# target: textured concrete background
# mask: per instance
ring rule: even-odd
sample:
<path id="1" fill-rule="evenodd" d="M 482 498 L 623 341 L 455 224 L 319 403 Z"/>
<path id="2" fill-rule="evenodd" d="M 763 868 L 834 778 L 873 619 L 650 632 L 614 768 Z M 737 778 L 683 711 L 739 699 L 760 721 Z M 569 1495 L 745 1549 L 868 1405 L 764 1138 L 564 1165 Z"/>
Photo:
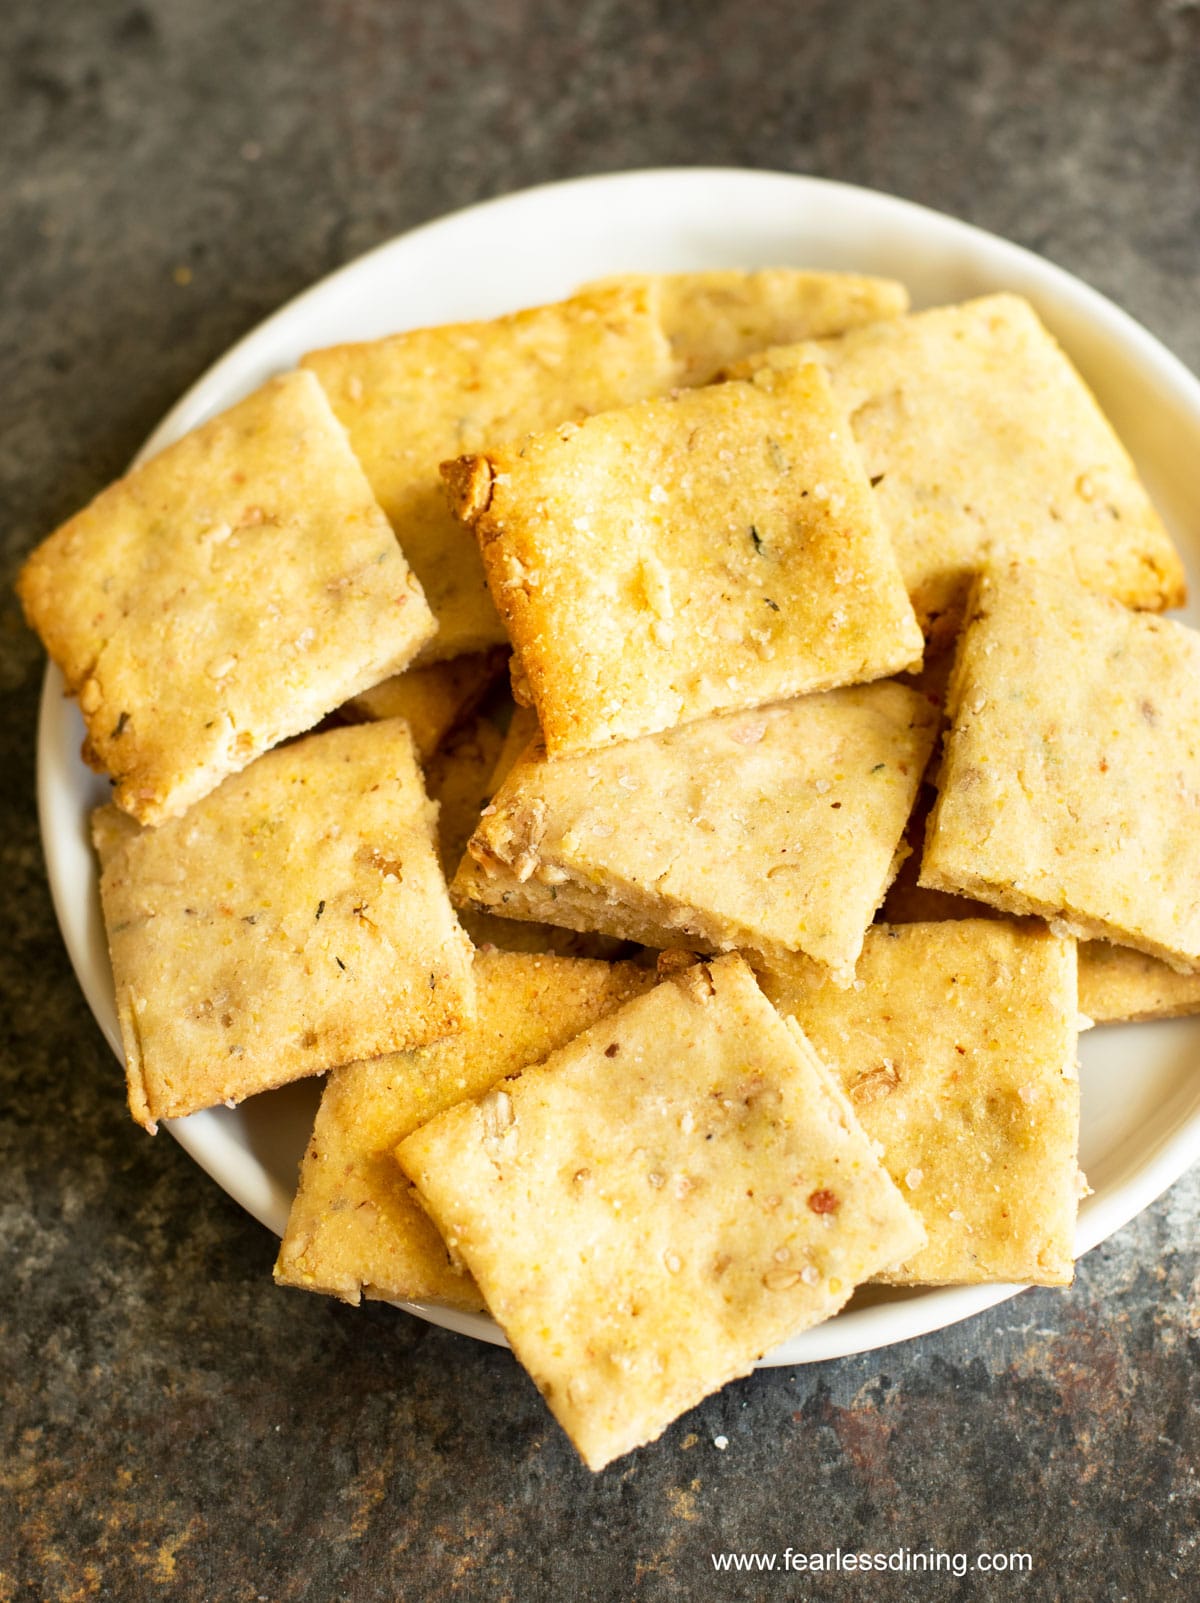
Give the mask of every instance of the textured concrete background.
<path id="1" fill-rule="evenodd" d="M 818 1598 L 1183 1599 L 1197 1596 L 1199 1256 L 1196 1175 L 1084 1262 L 1072 1293 L 1032 1292 L 971 1323 L 884 1353 L 813 1368 L 760 1373 L 711 1400 L 649 1447 L 594 1480 L 581 1468 L 509 1357 L 380 1308 L 350 1309 L 271 1286 L 272 1242 L 165 1137 L 150 1141 L 127 1119 L 115 1065 L 78 992 L 57 935 L 40 862 L 32 786 L 40 653 L 7 596 L 21 554 L 116 473 L 173 399 L 234 339 L 294 292 L 377 241 L 454 207 L 551 177 L 658 164 L 738 163 L 834 176 L 921 200 L 1029 244 L 1104 289 L 1200 367 L 1200 10 L 1193 0 L 1015 0 L 1011 3 L 543 0 L 332 0 L 298 5 L 274 0 L 6 0 L 0 37 L 0 624 L 0 868 L 8 909 L 0 952 L 0 1245 L 0 1600 L 246 1600 Z M 947 1580 L 920 1588 L 898 1578 L 716 1578 L 712 1549 L 822 1547 L 1029 1550 L 1033 1578 Z"/>

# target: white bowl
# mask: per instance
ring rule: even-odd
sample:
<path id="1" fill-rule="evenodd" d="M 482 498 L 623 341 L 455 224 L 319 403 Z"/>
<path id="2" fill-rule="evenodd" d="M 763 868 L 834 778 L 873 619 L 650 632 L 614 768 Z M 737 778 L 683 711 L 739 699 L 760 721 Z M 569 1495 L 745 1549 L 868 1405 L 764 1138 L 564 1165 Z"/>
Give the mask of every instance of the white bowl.
<path id="1" fill-rule="evenodd" d="M 887 196 L 821 180 L 759 172 L 689 169 L 620 174 L 545 186 L 474 207 L 395 239 L 336 273 L 275 314 L 231 350 L 178 403 L 142 449 L 145 457 L 227 406 L 314 347 L 430 323 L 488 316 L 562 296 L 587 279 L 619 271 L 791 265 L 892 275 L 906 282 L 918 307 L 1004 289 L 1026 294 L 1075 361 L 1123 437 L 1196 578 L 1200 548 L 1200 383 L 1145 330 L 1082 282 L 1012 244 L 947 217 Z M 1076 1250 L 1086 1252 L 1142 1210 L 1200 1156 L 1200 1019 L 1096 1030 L 1083 1039 L 1081 1160 L 1095 1191 L 1081 1207 Z M 54 667 L 45 680 L 39 731 L 39 812 L 52 892 L 67 948 L 89 1004 L 118 1057 L 121 1050 L 86 816 L 108 790 L 79 760 L 82 722 Z M 195 1161 L 262 1223 L 282 1233 L 317 1099 L 318 1084 L 307 1082 L 167 1125 Z M 1019 1287 L 997 1286 L 861 1293 L 841 1315 L 783 1344 L 761 1361 L 766 1365 L 815 1361 L 869 1350 L 945 1326 L 1015 1294 Z M 504 1339 L 492 1321 L 435 1307 L 404 1305 L 428 1320 L 495 1343 Z"/>

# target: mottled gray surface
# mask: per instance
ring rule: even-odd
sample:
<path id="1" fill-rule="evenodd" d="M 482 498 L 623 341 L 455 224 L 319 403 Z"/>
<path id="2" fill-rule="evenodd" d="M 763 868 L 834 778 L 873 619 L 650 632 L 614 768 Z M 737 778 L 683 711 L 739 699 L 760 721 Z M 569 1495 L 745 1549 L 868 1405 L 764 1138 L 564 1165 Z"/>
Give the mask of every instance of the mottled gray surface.
<path id="1" fill-rule="evenodd" d="M 373 243 L 458 205 L 553 177 L 636 166 L 719 162 L 814 172 L 901 193 L 1006 233 L 1084 275 L 1200 365 L 1200 10 L 1193 0 L 935 4 L 530 0 L 461 3 L 6 0 L 0 45 L 0 512 L 4 585 L 0 593 L 0 868 L 8 912 L 0 951 L 2 1288 L 0 1292 L 0 1603 L 92 1598 L 212 1600 L 830 1598 L 1181 1599 L 1197 1595 L 1198 1279 L 1196 1176 L 1086 1260 L 1070 1295 L 1034 1291 L 965 1326 L 877 1355 L 802 1370 L 765 1372 L 726 1390 L 647 1448 L 594 1480 L 580 1467 L 509 1357 L 376 1307 L 358 1312 L 271 1286 L 272 1242 L 164 1136 L 152 1142 L 127 1120 L 115 1065 L 79 995 L 56 931 L 40 861 L 31 778 L 41 653 L 22 627 L 8 585 L 23 552 L 119 469 L 170 402 L 234 339 L 295 291 Z M 947 1580 L 921 1588 L 899 1578 L 716 1578 L 708 1555 L 715 1548 L 813 1548 L 1029 1550 L 1033 1578 Z"/>

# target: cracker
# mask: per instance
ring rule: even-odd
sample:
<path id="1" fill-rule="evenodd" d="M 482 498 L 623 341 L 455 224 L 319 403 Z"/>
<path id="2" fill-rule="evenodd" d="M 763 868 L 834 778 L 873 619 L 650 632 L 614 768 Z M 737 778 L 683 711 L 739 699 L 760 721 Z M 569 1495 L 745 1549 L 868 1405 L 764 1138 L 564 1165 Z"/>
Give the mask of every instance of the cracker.
<path id="1" fill-rule="evenodd" d="M 431 614 L 334 416 L 313 377 L 295 372 L 274 380 L 119 480 L 46 540 L 30 557 L 17 584 L 24 608 L 78 700 L 88 731 L 87 755 L 116 781 L 115 802 L 145 824 L 177 816 L 222 780 L 286 737 L 307 730 L 346 699 L 406 665 L 434 631 Z"/>
<path id="2" fill-rule="evenodd" d="M 1200 973 L 1179 973 L 1164 962 L 1138 951 L 1101 941 L 1087 941 L 1079 943 L 1079 1003 L 1081 1014 L 1097 1024 L 1179 1017 L 1200 1012 Z"/>
<path id="3" fill-rule="evenodd" d="M 440 630 L 422 660 L 453 657 L 505 642 L 505 633 L 489 598 L 474 539 L 449 513 L 437 470 L 441 461 L 661 392 L 672 380 L 672 359 L 647 290 L 635 287 L 607 290 L 485 322 L 439 326 L 310 353 L 304 360 L 326 389 L 437 618 Z"/>
<path id="4" fill-rule="evenodd" d="M 855 326 L 904 313 L 910 301 L 904 286 L 893 280 L 852 274 L 770 268 L 753 271 L 727 270 L 682 273 L 621 275 L 590 285 L 585 289 L 642 284 L 657 291 L 660 317 L 676 361 L 676 382 L 691 386 L 707 384 L 728 364 L 767 347 L 836 335 Z"/>
<path id="5" fill-rule="evenodd" d="M 1132 612 L 1099 595 L 1014 565 L 978 579 L 950 687 L 948 709 L 951 719 L 920 875 L 921 885 L 973 897 L 1010 912 L 1066 920 L 1073 933 L 1135 947 L 1184 968 L 1200 966 L 1200 903 L 1193 888 L 1200 878 L 1200 635 L 1166 619 Z"/>
<path id="6" fill-rule="evenodd" d="M 687 941 L 712 950 L 748 946 L 767 952 L 805 951 L 849 979 L 865 931 L 897 867 L 902 834 L 935 736 L 936 712 L 919 692 L 885 680 L 707 720 L 586 755 L 548 760 L 539 746 L 529 748 L 496 792 L 469 845 L 470 859 L 453 880 L 453 897 L 504 913 L 601 931 L 661 948 Z"/>
<path id="7" fill-rule="evenodd" d="M 731 383 L 644 403 L 527 440 L 519 450 L 496 450 L 443 466 L 459 513 L 479 535 L 488 580 L 518 652 L 549 752 L 556 757 L 651 733 L 712 714 L 881 677 L 920 659 L 922 640 L 846 424 L 819 368 L 811 366 L 780 376 L 767 371 L 752 383 Z"/>
<path id="8" fill-rule="evenodd" d="M 246 1096 L 345 1062 L 428 1043 L 462 1027 L 471 1012 L 471 947 L 454 919 L 434 852 L 434 810 L 424 793 L 407 726 L 396 720 L 321 733 L 271 752 L 193 807 L 185 818 L 142 831 L 110 806 L 97 813 L 94 836 L 101 859 L 101 888 L 133 1116 L 145 1126 Z"/>
<path id="9" fill-rule="evenodd" d="M 275 1269 L 278 1283 L 327 1293 L 358 1304 L 360 1297 L 428 1301 L 477 1310 L 483 1306 L 477 1287 L 446 1247 L 392 1156 L 396 1145 L 435 1115 L 543 1058 L 650 985 L 654 977 L 633 967 L 551 956 L 536 957 L 492 951 L 475 958 L 476 1015 L 461 1033 L 428 1047 L 335 1068 L 326 1083 Z"/>
<path id="10" fill-rule="evenodd" d="M 576 1447 L 593 1470 L 657 1436 L 675 1417 L 750 1367 L 772 1345 L 836 1312 L 858 1282 L 914 1252 L 923 1233 L 807 1042 L 778 1019 L 739 957 L 729 956 L 660 984 L 496 1092 L 443 1114 L 399 1146 L 398 1157 L 439 1225 L 475 1275 L 490 1309 Z"/>
<path id="11" fill-rule="evenodd" d="M 450 731 L 472 712 L 507 664 L 508 653 L 501 647 L 488 652 L 476 653 L 415 668 L 389 678 L 351 698 L 342 711 L 347 718 L 374 721 L 401 716 L 408 721 L 418 755 L 423 762 L 431 757 Z"/>
<path id="12" fill-rule="evenodd" d="M 883 1162 L 925 1224 L 929 1243 L 909 1260 L 878 1277 L 898 1285 L 997 1282 L 1069 1283 L 1080 1180 L 1077 1163 L 1079 1108 L 1075 942 L 1050 935 L 1044 925 L 964 920 L 871 929 L 851 989 L 837 989 L 816 965 L 799 960 L 761 972 L 762 987 L 781 1012 L 794 1016 L 845 1089 L 867 1133 L 882 1146 Z"/>
<path id="13" fill-rule="evenodd" d="M 1180 558 L 1121 444 L 1084 382 L 1026 301 L 1014 295 L 1000 294 L 873 325 L 828 342 L 767 358 L 781 364 L 818 357 L 828 368 L 835 393 L 849 415 L 917 613 L 934 639 L 953 634 L 962 615 L 970 576 L 990 555 L 1053 561 L 1081 584 L 1139 608 L 1157 610 L 1182 604 L 1186 582 Z"/>

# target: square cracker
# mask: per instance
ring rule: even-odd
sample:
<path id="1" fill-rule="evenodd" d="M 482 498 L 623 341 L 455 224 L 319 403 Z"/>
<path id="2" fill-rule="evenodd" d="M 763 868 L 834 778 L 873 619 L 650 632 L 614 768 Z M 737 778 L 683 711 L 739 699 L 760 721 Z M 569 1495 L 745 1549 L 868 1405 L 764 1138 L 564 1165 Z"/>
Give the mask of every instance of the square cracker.
<path id="1" fill-rule="evenodd" d="M 1086 941 L 1079 944 L 1079 1006 L 1082 1014 L 1096 1024 L 1171 1018 L 1200 1012 L 1200 973 L 1179 973 L 1162 961 L 1128 947 L 1116 946 L 1104 941 Z"/>
<path id="2" fill-rule="evenodd" d="M 451 729 L 468 716 L 507 665 L 508 653 L 503 647 L 406 670 L 352 697 L 341 712 L 348 719 L 374 721 L 400 716 L 408 721 L 419 759 L 424 763 L 435 753 Z"/>
<path id="3" fill-rule="evenodd" d="M 476 1310 L 484 1306 L 477 1287 L 448 1250 L 392 1155 L 398 1143 L 442 1111 L 538 1061 L 654 983 L 653 975 L 634 967 L 555 956 L 528 956 L 495 951 L 475 957 L 476 1015 L 461 1033 L 429 1046 L 335 1068 L 326 1083 L 275 1269 L 278 1283 L 327 1293 L 356 1304 L 362 1296 L 399 1300 L 428 1300 Z"/>
<path id="4" fill-rule="evenodd" d="M 1067 920 L 1073 933 L 1132 946 L 1185 968 L 1200 967 L 1200 829 L 1200 635 L 1174 622 L 1129 610 L 1106 598 L 1015 565 L 979 577 L 950 683 L 948 713 L 951 721 L 920 873 L 920 885 L 970 896 L 1013 913 Z"/>
<path id="5" fill-rule="evenodd" d="M 867 1133 L 880 1144 L 885 1165 L 923 1221 L 929 1241 L 920 1252 L 878 1278 L 903 1285 L 1010 1281 L 1065 1285 L 1072 1279 L 1074 1230 L 1079 1196 L 1076 961 L 1074 941 L 1053 936 L 1040 924 L 961 920 L 874 928 L 868 934 L 852 989 L 836 989 L 818 967 L 801 959 L 762 970 L 762 988 L 783 1014 L 793 1015 L 845 1089 Z"/>
<path id="6" fill-rule="evenodd" d="M 490 601 L 475 542 L 448 511 L 438 472 L 439 462 L 661 392 L 672 382 L 673 363 L 648 290 L 635 286 L 606 290 L 488 321 L 439 326 L 310 353 L 302 363 L 319 377 L 438 619 L 439 629 L 423 660 L 453 657 L 504 642 L 507 637 Z"/>
<path id="7" fill-rule="evenodd" d="M 618 276 L 584 287 L 593 290 L 618 284 L 645 284 L 657 291 L 660 317 L 676 360 L 676 382 L 690 387 L 709 383 L 729 364 L 767 347 L 832 336 L 859 325 L 902 314 L 908 309 L 909 297 L 904 286 L 893 280 L 852 274 L 769 268 L 752 271 L 732 270 Z"/>
<path id="8" fill-rule="evenodd" d="M 881 681 L 710 719 L 585 755 L 549 760 L 536 744 L 513 767 L 477 826 L 451 894 L 502 913 L 602 931 L 659 947 L 691 942 L 714 950 L 748 946 L 767 952 L 805 951 L 849 980 L 866 929 L 896 870 L 902 836 L 934 738 L 937 714 L 923 695 L 892 681 Z"/>
<path id="9" fill-rule="evenodd" d="M 477 532 L 492 593 L 514 640 L 551 756 L 605 746 L 713 714 L 885 676 L 919 660 L 923 642 L 852 440 L 821 369 L 812 365 L 780 375 L 766 370 L 751 383 L 729 383 L 648 402 L 443 467 L 459 513 Z"/>
<path id="10" fill-rule="evenodd" d="M 998 294 L 851 331 L 839 339 L 770 355 L 768 362 L 821 359 L 848 415 L 917 613 L 934 640 L 952 635 L 961 618 L 971 574 L 991 555 L 1055 561 L 1081 584 L 1139 608 L 1157 610 L 1181 604 L 1186 590 L 1182 563 L 1129 458 L 1085 383 L 1026 301 L 1012 294 Z"/>
<path id="11" fill-rule="evenodd" d="M 472 1006 L 471 946 L 453 916 L 434 851 L 435 808 L 426 799 L 406 723 L 396 720 L 317 734 L 269 753 L 175 821 L 142 831 L 110 805 L 94 814 L 93 833 L 101 861 L 101 889 L 133 1115 L 143 1126 L 244 1097 L 348 1061 L 428 1043 L 464 1026 Z"/>
<path id="12" fill-rule="evenodd" d="M 145 824 L 177 816 L 220 781 L 284 738 L 308 729 L 350 696 L 405 666 L 433 633 L 434 621 L 321 389 L 309 374 L 291 373 L 271 382 L 119 480 L 45 541 L 31 556 L 17 585 L 27 613 L 78 699 L 88 730 L 87 756 L 114 777 L 116 803 Z"/>
<path id="13" fill-rule="evenodd" d="M 491 1311 L 567 1433 L 592 1470 L 656 1437 L 675 1417 L 750 1367 L 770 1346 L 836 1312 L 860 1281 L 917 1250 L 924 1234 L 802 1033 L 786 1029 L 737 955 L 693 967 L 636 999 L 501 1089 L 440 1116 L 401 1144 L 397 1155 L 433 1216 L 473 1272 Z"/>

